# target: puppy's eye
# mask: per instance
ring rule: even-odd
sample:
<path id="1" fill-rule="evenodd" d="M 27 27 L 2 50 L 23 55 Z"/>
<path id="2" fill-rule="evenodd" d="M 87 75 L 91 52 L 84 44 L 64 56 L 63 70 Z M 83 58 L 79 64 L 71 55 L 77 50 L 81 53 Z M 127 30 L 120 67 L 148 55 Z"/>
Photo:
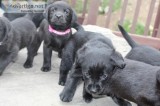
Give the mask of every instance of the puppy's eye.
<path id="1" fill-rule="evenodd" d="M 86 78 L 90 78 L 92 76 L 87 72 L 84 73 L 84 74 Z"/>
<path id="2" fill-rule="evenodd" d="M 52 8 L 51 11 L 54 12 L 58 9 L 56 8 Z"/>
<path id="3" fill-rule="evenodd" d="M 100 77 L 103 81 L 104 80 L 107 78 L 107 75 L 105 74 Z"/>
<path id="4" fill-rule="evenodd" d="M 69 10 L 64 10 L 65 15 L 66 14 L 69 14 Z"/>

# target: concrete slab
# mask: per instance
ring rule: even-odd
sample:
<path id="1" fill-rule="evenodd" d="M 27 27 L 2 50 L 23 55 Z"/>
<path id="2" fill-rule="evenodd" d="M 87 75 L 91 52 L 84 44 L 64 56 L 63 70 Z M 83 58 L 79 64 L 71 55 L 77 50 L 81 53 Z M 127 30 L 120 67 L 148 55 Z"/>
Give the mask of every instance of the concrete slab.
<path id="1" fill-rule="evenodd" d="M 39 51 L 37 56 L 36 56 L 33 64 L 34 64 L 33 68 L 29 69 L 24 69 L 23 66 L 24 61 L 25 63 L 26 57 L 26 49 L 20 50 L 19 54 L 15 63 L 11 63 L 7 68 L 4 73 L 0 78 L 0 106 L 117 106 L 111 99 L 107 97 L 99 99 L 96 99 L 92 102 L 88 104 L 83 101 L 82 96 L 82 85 L 79 86 L 74 97 L 73 101 L 69 103 L 64 103 L 60 101 L 59 97 L 59 93 L 62 91 L 63 87 L 58 85 L 59 69 L 60 60 L 57 56 L 57 53 L 53 52 L 52 63 L 52 70 L 49 72 L 41 72 L 40 68 L 41 68 L 43 62 L 43 58 L 42 45 Z M 111 38 L 117 49 L 117 51 L 120 51 L 124 56 L 130 49 L 127 43 L 122 39 L 112 34 L 111 31 L 104 28 L 102 28 L 95 26 L 85 26 L 86 31 L 87 30 L 99 32 L 110 38 Z M 132 105 L 135 106 L 137 105 Z"/>

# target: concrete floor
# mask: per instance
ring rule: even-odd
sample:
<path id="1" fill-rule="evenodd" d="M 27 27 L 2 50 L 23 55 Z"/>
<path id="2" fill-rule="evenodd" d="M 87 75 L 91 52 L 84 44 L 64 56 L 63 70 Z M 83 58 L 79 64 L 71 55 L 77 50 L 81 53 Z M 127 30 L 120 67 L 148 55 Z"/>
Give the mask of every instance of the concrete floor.
<path id="1" fill-rule="evenodd" d="M 79 86 L 74 97 L 72 102 L 68 103 L 64 103 L 60 101 L 59 96 L 60 92 L 62 91 L 63 87 L 58 85 L 59 68 L 60 60 L 57 56 L 57 53 L 53 52 L 52 63 L 52 70 L 49 72 L 41 72 L 40 68 L 41 68 L 43 60 L 42 47 L 39 50 L 38 54 L 35 58 L 33 65 L 34 65 L 33 68 L 29 69 L 24 69 L 23 66 L 24 61 L 25 63 L 26 57 L 26 49 L 20 51 L 16 61 L 15 63 L 11 63 L 7 68 L 4 73 L 0 78 L 0 106 L 118 106 L 109 98 L 94 99 L 91 103 L 88 104 L 83 101 L 82 96 L 82 85 Z M 113 42 L 118 51 L 120 51 L 123 55 L 124 56 L 129 50 L 130 49 L 127 43 L 122 39 L 117 37 L 111 33 L 111 31 L 104 28 L 102 28 L 94 26 L 85 26 L 85 30 L 90 30 L 97 29 L 94 31 L 102 33 L 106 36 L 112 39 Z M 135 106 L 137 105 L 132 105 Z"/>

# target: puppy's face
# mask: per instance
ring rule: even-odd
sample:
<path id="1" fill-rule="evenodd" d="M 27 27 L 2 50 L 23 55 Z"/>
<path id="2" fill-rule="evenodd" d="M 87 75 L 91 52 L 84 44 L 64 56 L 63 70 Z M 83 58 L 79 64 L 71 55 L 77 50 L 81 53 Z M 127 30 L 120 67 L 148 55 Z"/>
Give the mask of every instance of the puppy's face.
<path id="1" fill-rule="evenodd" d="M 83 64 L 82 70 L 81 72 L 79 71 L 80 72 L 75 72 L 76 74 L 81 75 L 82 75 L 82 76 L 84 80 L 85 89 L 88 93 L 93 94 L 100 95 L 98 94 L 103 94 L 104 89 L 105 90 L 107 82 L 110 77 L 114 71 L 115 67 L 123 69 L 125 67 L 125 63 L 123 58 L 118 52 L 114 51 L 110 54 L 111 55 L 106 56 L 104 54 L 102 58 L 99 57 L 99 62 L 98 59 L 96 59 L 96 64 L 92 64 L 94 63 L 90 61 L 90 63 L 84 63 L 86 64 L 80 63 L 83 61 L 79 60 L 78 59 L 79 64 Z M 94 61 L 95 61 L 95 60 L 91 60 Z"/>
<path id="2" fill-rule="evenodd" d="M 75 14 L 69 5 L 65 2 L 61 1 L 56 1 L 58 2 L 52 3 L 52 4 L 48 6 L 47 10 L 46 17 L 47 18 L 50 25 L 54 28 L 59 30 L 63 29 L 61 30 L 71 27 L 71 23 L 75 20 L 76 16 Z"/>
<path id="3" fill-rule="evenodd" d="M 93 66 L 89 68 L 89 69 L 82 73 L 83 74 L 83 78 L 85 83 L 85 88 L 88 93 L 93 94 L 97 94 L 95 95 L 101 94 L 103 93 L 105 86 L 105 82 L 107 78 L 108 75 L 107 70 L 112 70 L 112 67 L 109 68 L 111 69 L 107 69 L 104 65 L 96 65 L 98 66 Z"/>

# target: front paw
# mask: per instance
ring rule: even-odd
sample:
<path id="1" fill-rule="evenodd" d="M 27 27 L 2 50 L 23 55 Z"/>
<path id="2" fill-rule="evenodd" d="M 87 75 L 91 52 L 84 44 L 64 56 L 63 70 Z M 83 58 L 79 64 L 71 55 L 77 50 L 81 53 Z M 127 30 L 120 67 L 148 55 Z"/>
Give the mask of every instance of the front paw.
<path id="1" fill-rule="evenodd" d="M 71 102 L 73 98 L 74 94 L 71 92 L 67 92 L 63 91 L 60 95 L 60 97 L 61 101 L 66 102 Z"/>
<path id="2" fill-rule="evenodd" d="M 86 103 L 90 103 L 91 102 L 93 98 L 92 95 L 88 94 L 84 95 L 83 94 L 83 98 Z"/>
<path id="3" fill-rule="evenodd" d="M 65 84 L 65 81 L 59 81 L 59 83 L 58 84 L 62 86 L 66 85 Z"/>
<path id="4" fill-rule="evenodd" d="M 25 67 L 23 68 L 31 68 L 33 65 L 29 62 L 25 62 L 23 66 Z"/>
<path id="5" fill-rule="evenodd" d="M 64 75 L 60 74 L 59 79 L 59 80 L 58 84 L 62 86 L 64 86 L 66 82 L 67 75 Z"/>
<path id="6" fill-rule="evenodd" d="M 44 66 L 40 69 L 44 72 L 47 72 L 51 70 L 51 67 L 47 66 Z"/>

